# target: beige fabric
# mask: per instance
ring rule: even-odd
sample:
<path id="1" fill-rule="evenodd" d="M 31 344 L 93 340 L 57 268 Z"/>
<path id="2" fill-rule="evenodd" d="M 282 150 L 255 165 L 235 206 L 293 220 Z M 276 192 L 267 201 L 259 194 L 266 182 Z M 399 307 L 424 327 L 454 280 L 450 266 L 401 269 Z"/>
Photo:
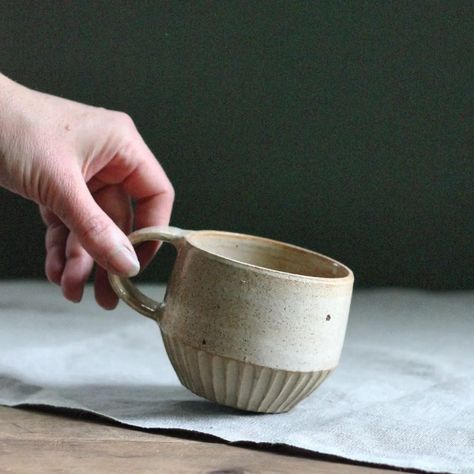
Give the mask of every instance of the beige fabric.
<path id="1" fill-rule="evenodd" d="M 13 406 L 27 404 L 76 408 L 103 415 L 126 424 L 149 428 L 183 429 L 213 435 L 231 441 L 248 441 L 258 443 L 278 443 L 355 460 L 437 472 L 474 473 L 474 292 L 433 293 L 409 290 L 368 290 L 355 292 L 346 341 L 339 367 L 314 394 L 288 414 L 270 415 L 252 415 L 221 407 L 195 396 L 180 386 L 165 353 L 158 329 L 152 321 L 136 315 L 124 305 L 114 312 L 103 312 L 93 303 L 90 290 L 82 304 L 74 305 L 63 300 L 58 289 L 46 284 L 2 282 L 0 286 L 0 403 Z"/>

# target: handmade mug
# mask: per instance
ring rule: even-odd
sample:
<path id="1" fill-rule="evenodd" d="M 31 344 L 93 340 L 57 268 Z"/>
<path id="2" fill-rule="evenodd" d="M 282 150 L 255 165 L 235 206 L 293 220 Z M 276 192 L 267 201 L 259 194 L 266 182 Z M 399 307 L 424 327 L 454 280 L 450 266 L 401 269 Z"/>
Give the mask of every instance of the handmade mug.
<path id="1" fill-rule="evenodd" d="M 117 295 L 134 309 L 158 323 L 169 358 L 182 384 L 196 394 L 221 404 L 248 411 L 272 413 L 288 411 L 319 386 L 338 363 L 343 345 L 353 287 L 353 274 L 346 266 L 318 253 L 288 244 L 260 237 L 220 231 L 191 231 L 170 227 L 151 227 L 138 230 L 128 237 L 134 245 L 151 240 L 169 242 L 177 248 L 177 255 L 163 302 L 159 303 L 140 292 L 129 279 L 110 274 L 109 279 Z"/>

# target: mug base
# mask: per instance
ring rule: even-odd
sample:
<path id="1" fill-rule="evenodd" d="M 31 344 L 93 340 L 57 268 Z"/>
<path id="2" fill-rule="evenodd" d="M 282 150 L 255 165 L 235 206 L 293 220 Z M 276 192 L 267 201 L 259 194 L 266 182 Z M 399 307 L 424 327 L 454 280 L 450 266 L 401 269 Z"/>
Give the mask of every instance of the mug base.
<path id="1" fill-rule="evenodd" d="M 261 413 L 280 413 L 289 411 L 298 403 L 312 393 L 327 377 L 334 369 L 309 372 L 289 371 L 261 366 L 209 353 L 201 349 L 197 349 L 184 343 L 178 339 L 162 332 L 165 347 L 173 367 L 180 381 L 184 386 L 197 395 L 226 406 L 242 410 Z"/>

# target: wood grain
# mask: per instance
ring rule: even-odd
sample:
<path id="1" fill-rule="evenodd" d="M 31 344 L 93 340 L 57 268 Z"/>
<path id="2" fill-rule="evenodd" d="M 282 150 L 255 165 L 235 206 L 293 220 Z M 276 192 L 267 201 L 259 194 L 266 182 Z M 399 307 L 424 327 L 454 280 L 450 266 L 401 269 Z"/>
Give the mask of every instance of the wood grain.
<path id="1" fill-rule="evenodd" d="M 384 474 L 395 471 L 344 464 L 237 447 L 222 443 L 198 441 L 125 428 L 80 417 L 68 417 L 55 413 L 0 407 L 0 473 L 36 473 L 134 473 L 265 474 L 290 473 L 351 474 Z"/>

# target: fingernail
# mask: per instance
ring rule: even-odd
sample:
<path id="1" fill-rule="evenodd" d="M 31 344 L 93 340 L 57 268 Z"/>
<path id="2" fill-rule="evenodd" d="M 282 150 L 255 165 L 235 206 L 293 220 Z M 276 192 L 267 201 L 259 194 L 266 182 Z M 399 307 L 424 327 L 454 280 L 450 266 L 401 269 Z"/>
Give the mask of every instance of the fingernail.
<path id="1" fill-rule="evenodd" d="M 121 246 L 109 259 L 108 264 L 112 271 L 120 275 L 129 277 L 134 276 L 138 274 L 140 269 L 140 265 L 138 260 L 135 254 L 126 246 Z"/>

